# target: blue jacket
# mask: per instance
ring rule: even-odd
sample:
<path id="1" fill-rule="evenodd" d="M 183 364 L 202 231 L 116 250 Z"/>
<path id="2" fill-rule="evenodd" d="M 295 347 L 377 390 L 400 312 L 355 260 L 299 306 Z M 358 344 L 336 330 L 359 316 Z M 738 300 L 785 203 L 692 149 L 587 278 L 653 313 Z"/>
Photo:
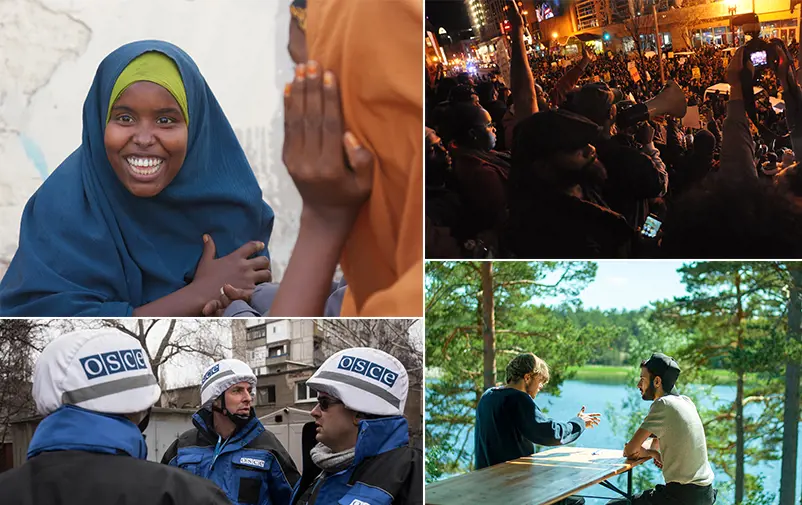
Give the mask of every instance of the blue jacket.
<path id="1" fill-rule="evenodd" d="M 227 505 L 228 501 L 223 493 L 211 483 L 175 468 L 170 468 L 145 460 L 147 452 L 145 441 L 138 427 L 124 416 L 102 414 L 71 406 L 64 406 L 44 418 L 36 430 L 28 449 L 28 461 L 20 467 L 0 474 L 0 502 L 4 505 L 72 505 L 116 503 L 138 503 L 154 505 Z"/>
<path id="2" fill-rule="evenodd" d="M 360 421 L 354 461 L 347 469 L 331 475 L 324 471 L 315 480 L 304 487 L 308 479 L 301 479 L 295 489 L 290 503 L 300 505 L 348 504 L 364 502 L 371 505 L 408 504 L 421 504 L 423 497 L 423 487 L 422 459 L 420 451 L 409 447 L 408 424 L 404 417 L 399 416 Z"/>
<path id="3" fill-rule="evenodd" d="M 287 505 L 299 474 L 290 456 L 275 436 L 264 428 L 258 418 L 253 417 L 247 425 L 237 431 L 226 441 L 222 440 L 212 428 L 212 413 L 203 408 L 192 417 L 195 428 L 184 433 L 171 445 L 161 462 L 180 467 L 194 474 L 212 481 L 224 491 L 234 505 Z"/>

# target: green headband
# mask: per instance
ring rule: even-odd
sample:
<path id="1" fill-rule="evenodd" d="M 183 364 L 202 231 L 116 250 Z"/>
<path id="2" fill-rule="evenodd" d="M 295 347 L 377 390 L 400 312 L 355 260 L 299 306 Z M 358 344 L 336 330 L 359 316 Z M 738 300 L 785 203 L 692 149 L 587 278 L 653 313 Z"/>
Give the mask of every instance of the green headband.
<path id="1" fill-rule="evenodd" d="M 172 59 L 160 52 L 147 52 L 131 61 L 119 76 L 113 88 L 109 104 L 106 123 L 110 120 L 113 106 L 127 88 L 135 82 L 146 81 L 152 82 L 161 86 L 168 90 L 175 99 L 181 110 L 187 125 L 189 125 L 189 120 L 187 98 L 183 81 L 179 69 Z"/>

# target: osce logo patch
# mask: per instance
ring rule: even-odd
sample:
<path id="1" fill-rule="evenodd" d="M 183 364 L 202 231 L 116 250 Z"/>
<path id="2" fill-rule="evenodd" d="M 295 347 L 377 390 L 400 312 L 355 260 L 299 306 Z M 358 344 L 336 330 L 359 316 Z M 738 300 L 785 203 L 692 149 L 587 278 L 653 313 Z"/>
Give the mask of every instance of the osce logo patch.
<path id="1" fill-rule="evenodd" d="M 350 356 L 342 356 L 338 365 L 338 369 L 348 370 L 365 376 L 380 382 L 387 386 L 392 387 L 398 378 L 398 373 L 380 365 L 363 359 Z"/>
<path id="2" fill-rule="evenodd" d="M 249 465 L 258 466 L 264 468 L 265 464 L 265 461 L 251 458 L 242 457 L 240 460 L 240 463 Z"/>
<path id="3" fill-rule="evenodd" d="M 202 378 L 202 384 L 206 384 L 205 383 L 208 379 L 219 371 L 220 364 L 216 364 L 216 365 L 206 372 Z"/>
<path id="4" fill-rule="evenodd" d="M 105 376 L 128 371 L 147 369 L 147 363 L 141 349 L 130 349 L 110 352 L 87 356 L 79 359 L 88 380 L 90 380 Z"/>
<path id="5" fill-rule="evenodd" d="M 350 504 L 351 505 L 371 505 L 367 502 L 365 502 L 358 499 L 354 499 Z"/>

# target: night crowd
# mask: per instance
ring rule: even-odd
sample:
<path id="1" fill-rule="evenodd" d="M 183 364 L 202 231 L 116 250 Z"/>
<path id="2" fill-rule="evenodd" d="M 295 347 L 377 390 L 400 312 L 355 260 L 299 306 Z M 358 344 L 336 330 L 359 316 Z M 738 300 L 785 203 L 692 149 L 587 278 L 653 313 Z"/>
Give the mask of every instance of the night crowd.
<path id="1" fill-rule="evenodd" d="M 800 93 L 794 68 L 799 45 L 794 41 L 783 49 L 778 72 L 767 70 L 752 84 L 763 91 L 743 93 L 743 48 L 723 52 L 726 46 L 705 46 L 687 54 L 663 54 L 665 81 L 677 84 L 695 121 L 658 113 L 634 124 L 621 122 L 620 112 L 657 96 L 664 89 L 658 58 L 606 51 L 596 54 L 586 44 L 572 64 L 564 66 L 559 55 L 527 56 L 521 18 L 513 2 L 508 2 L 508 17 L 512 26 L 509 83 L 497 71 L 430 73 L 426 83 L 426 258 L 506 258 L 529 259 L 572 258 L 743 258 L 798 257 L 802 254 L 802 183 L 794 152 Z M 730 83 L 731 89 L 705 93 L 709 86 Z M 755 101 L 752 121 L 745 103 Z M 661 103 L 677 100 L 665 93 Z"/>

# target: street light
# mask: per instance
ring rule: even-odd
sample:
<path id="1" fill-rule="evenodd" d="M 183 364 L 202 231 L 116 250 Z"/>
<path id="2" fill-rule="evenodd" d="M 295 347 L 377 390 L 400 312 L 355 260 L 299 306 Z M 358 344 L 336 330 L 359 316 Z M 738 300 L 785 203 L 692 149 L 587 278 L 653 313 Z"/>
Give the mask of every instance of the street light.
<path id="1" fill-rule="evenodd" d="M 559 34 L 555 31 L 553 32 L 552 33 L 552 37 L 553 39 L 557 39 L 558 35 Z"/>

